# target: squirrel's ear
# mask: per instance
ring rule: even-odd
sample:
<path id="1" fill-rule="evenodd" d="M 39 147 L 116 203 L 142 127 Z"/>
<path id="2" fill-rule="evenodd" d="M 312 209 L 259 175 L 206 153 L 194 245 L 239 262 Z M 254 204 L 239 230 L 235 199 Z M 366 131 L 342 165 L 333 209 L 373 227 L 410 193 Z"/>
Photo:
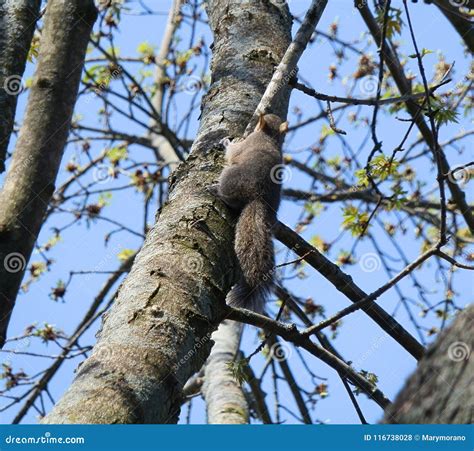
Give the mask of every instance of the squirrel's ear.
<path id="1" fill-rule="evenodd" d="M 258 123 L 257 124 L 255 128 L 255 131 L 258 131 L 263 129 L 265 125 L 264 115 L 262 112 L 259 117 Z"/>
<path id="2" fill-rule="evenodd" d="M 284 121 L 279 127 L 279 130 L 280 134 L 284 134 L 287 133 L 289 124 L 288 125 L 288 121 Z"/>

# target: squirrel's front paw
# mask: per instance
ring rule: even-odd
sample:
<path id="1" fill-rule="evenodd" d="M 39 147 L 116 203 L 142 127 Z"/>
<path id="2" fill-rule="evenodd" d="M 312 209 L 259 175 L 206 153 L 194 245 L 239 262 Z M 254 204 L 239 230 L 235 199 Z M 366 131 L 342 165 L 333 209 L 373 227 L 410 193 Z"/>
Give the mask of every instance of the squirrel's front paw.
<path id="1" fill-rule="evenodd" d="M 232 144 L 232 140 L 231 142 L 230 137 L 227 136 L 222 139 L 221 139 L 219 143 L 224 150 L 226 150 L 228 146 Z"/>

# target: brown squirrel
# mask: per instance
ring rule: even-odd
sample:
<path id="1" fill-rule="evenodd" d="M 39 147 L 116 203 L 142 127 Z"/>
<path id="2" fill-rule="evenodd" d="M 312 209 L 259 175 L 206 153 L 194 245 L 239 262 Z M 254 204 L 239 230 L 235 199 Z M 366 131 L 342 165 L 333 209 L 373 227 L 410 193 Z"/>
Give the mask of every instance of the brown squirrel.
<path id="1" fill-rule="evenodd" d="M 284 135 L 288 129 L 288 123 L 273 114 L 261 115 L 254 131 L 242 141 L 228 144 L 226 148 L 226 166 L 220 176 L 218 185 L 212 190 L 225 204 L 239 213 L 235 235 L 235 252 L 240 265 L 242 275 L 237 284 L 233 286 L 227 297 L 228 305 L 248 308 L 260 313 L 263 312 L 266 299 L 273 285 L 274 255 L 271 230 L 276 221 L 276 214 L 280 203 L 281 185 L 277 175 L 283 169 L 281 147 Z"/>

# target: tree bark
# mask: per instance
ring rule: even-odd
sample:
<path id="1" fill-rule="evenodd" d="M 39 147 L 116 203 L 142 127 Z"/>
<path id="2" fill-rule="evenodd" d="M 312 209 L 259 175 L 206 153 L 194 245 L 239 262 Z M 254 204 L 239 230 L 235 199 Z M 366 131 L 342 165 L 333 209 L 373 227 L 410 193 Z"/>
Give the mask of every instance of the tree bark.
<path id="1" fill-rule="evenodd" d="M 271 2 L 242 2 L 234 0 L 209 0 L 208 15 L 214 38 L 211 89 L 203 100 L 201 124 L 190 157 L 172 174 L 169 200 L 160 213 L 155 225 L 149 233 L 129 275 L 120 290 L 116 301 L 105 319 L 92 355 L 80 366 L 72 385 L 50 414 L 45 417 L 44 423 L 169 423 L 177 421 L 182 397 L 182 389 L 187 380 L 202 367 L 211 349 L 211 334 L 223 318 L 225 296 L 237 276 L 232 244 L 233 239 L 232 218 L 223 205 L 208 194 L 206 187 L 216 182 L 222 163 L 222 147 L 218 143 L 226 136 L 238 137 L 242 134 L 291 39 L 291 20 L 287 6 L 278 0 Z M 289 89 L 286 84 L 282 89 L 274 112 L 285 118 L 288 106 Z"/>
<path id="2" fill-rule="evenodd" d="M 205 366 L 204 377 L 204 383 L 202 389 L 202 393 L 206 403 L 207 410 L 208 424 L 249 424 L 249 414 L 247 402 L 240 384 L 230 370 L 228 364 L 234 360 L 239 348 L 243 324 L 225 319 L 221 324 L 218 329 L 212 336 L 214 343 L 212 350 Z"/>
<path id="3" fill-rule="evenodd" d="M 383 423 L 446 424 L 471 424 L 474 419 L 474 360 L 471 354 L 474 346 L 474 341 L 472 332 L 474 328 L 474 305 L 459 314 L 450 327 L 441 333 L 438 339 L 419 363 L 417 370 L 409 379 L 393 404 L 387 409 Z"/>
<path id="4" fill-rule="evenodd" d="M 22 78 L 25 68 L 28 54 L 39 13 L 41 0 L 0 0 L 0 174 L 5 170 L 5 161 L 11 133 L 13 129 L 17 100 L 22 88 Z"/>
<path id="5" fill-rule="evenodd" d="M 54 190 L 54 185 L 66 142 L 79 85 L 89 36 L 97 15 L 97 11 L 92 0 L 49 0 L 47 7 L 43 35 L 41 39 L 39 59 L 29 98 L 25 117 L 15 149 L 13 160 L 0 195 L 0 347 L 4 342 L 8 324 L 25 269 L 40 230 L 47 207 Z"/>

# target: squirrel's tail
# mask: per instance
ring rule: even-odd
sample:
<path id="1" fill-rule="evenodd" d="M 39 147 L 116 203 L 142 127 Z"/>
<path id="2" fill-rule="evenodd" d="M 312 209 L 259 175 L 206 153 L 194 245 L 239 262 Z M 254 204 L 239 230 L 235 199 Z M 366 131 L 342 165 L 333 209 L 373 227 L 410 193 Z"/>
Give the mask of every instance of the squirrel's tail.
<path id="1" fill-rule="evenodd" d="M 276 216 L 273 210 L 261 199 L 256 199 L 247 204 L 241 212 L 236 226 L 235 243 L 235 250 L 242 273 L 242 277 L 229 293 L 227 300 L 229 305 L 251 309 L 259 313 L 263 312 L 265 303 L 273 285 L 274 259 L 274 254 L 271 230 L 275 223 Z"/>

